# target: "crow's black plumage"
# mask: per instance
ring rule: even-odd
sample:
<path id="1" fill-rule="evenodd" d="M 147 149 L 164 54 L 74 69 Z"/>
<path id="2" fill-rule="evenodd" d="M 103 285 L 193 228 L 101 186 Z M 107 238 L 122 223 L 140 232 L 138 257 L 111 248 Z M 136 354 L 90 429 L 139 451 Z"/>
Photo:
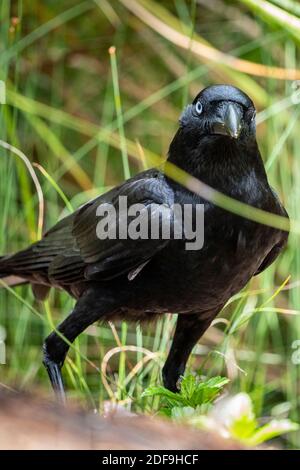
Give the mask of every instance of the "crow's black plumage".
<path id="1" fill-rule="evenodd" d="M 175 312 L 179 314 L 172 346 L 163 371 L 164 385 L 175 391 L 177 380 L 184 371 L 187 360 L 193 347 L 231 296 L 243 288 L 250 278 L 267 268 L 276 258 L 287 242 L 288 233 L 259 224 L 221 209 L 188 190 L 165 175 L 163 171 L 152 169 L 139 174 L 118 187 L 88 203 L 57 223 L 40 241 L 13 255 L 2 257 L 0 264 L 0 277 L 15 275 L 31 282 L 38 297 L 43 298 L 51 286 L 62 288 L 78 299 L 74 310 L 57 328 L 71 343 L 89 325 L 98 320 L 108 320 L 116 317 L 136 321 L 151 319 L 158 314 Z M 233 86 L 216 85 L 204 89 L 184 111 L 180 119 L 180 126 L 170 146 L 168 160 L 210 186 L 231 197 L 263 210 L 287 217 L 286 211 L 269 185 L 256 140 L 255 125 L 255 108 L 249 97 Z M 128 204 L 143 203 L 147 213 L 153 213 L 159 205 L 164 204 L 164 217 L 173 220 L 173 204 L 204 204 L 204 244 L 202 250 L 190 251 L 185 249 L 185 240 L 151 239 L 147 240 L 99 239 L 96 234 L 96 226 L 99 219 L 96 215 L 97 207 L 103 203 L 116 203 L 119 196 L 128 196 Z M 44 362 L 55 390 L 63 398 L 63 388 L 60 371 L 68 350 L 68 344 L 54 332 L 44 342 Z M 110 227 L 116 222 L 111 218 Z"/>

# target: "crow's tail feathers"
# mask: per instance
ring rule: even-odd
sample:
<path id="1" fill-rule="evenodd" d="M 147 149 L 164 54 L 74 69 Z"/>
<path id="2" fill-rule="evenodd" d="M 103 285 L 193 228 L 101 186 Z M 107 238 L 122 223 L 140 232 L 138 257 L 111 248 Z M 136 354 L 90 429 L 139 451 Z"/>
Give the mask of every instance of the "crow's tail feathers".
<path id="1" fill-rule="evenodd" d="M 0 278 L 3 278 L 9 276 L 11 274 L 7 268 L 6 269 L 5 262 L 6 256 L 0 256 Z"/>
<path id="2" fill-rule="evenodd" d="M 7 258 L 7 256 L 0 256 L 0 279 L 3 279 L 4 283 L 10 287 L 19 285 L 27 283 L 28 281 L 21 277 L 14 275 L 10 268 L 8 266 L 7 267 L 5 262 Z M 0 284 L 0 288 L 5 286 L 2 284 Z"/>
<path id="3" fill-rule="evenodd" d="M 14 274 L 10 268 L 5 264 L 5 256 L 0 257 L 0 279 L 3 283 L 0 282 L 0 289 L 7 287 L 5 286 L 13 287 L 29 283 L 30 281 L 20 276 Z M 49 292 L 50 288 L 51 287 L 36 283 L 31 283 L 32 290 L 34 295 L 37 300 L 45 300 Z"/>

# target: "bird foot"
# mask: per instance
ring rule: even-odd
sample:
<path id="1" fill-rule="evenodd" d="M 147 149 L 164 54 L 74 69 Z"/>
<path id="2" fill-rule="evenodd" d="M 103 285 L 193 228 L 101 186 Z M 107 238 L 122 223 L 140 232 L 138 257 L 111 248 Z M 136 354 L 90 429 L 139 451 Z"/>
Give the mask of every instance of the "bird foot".
<path id="1" fill-rule="evenodd" d="M 173 392 L 176 393 L 180 391 L 181 385 L 182 377 L 177 374 L 178 373 L 174 374 L 169 373 L 169 371 L 163 370 L 162 373 L 164 387 Z"/>
<path id="2" fill-rule="evenodd" d="M 62 377 L 61 370 L 61 366 L 59 365 L 55 362 L 45 355 L 43 363 L 48 373 L 49 378 L 57 400 L 59 404 L 64 405 L 66 404 L 66 398 Z"/>

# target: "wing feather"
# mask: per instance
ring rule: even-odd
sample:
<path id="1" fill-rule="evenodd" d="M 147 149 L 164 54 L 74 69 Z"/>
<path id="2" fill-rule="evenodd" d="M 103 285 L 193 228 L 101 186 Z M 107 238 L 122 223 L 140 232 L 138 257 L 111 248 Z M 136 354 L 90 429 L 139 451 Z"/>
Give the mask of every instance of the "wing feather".
<path id="1" fill-rule="evenodd" d="M 156 170 L 151 170 L 127 181 L 120 186 L 86 204 L 75 212 L 71 221 L 71 237 L 70 229 L 66 235 L 68 248 L 54 258 L 49 267 L 49 276 L 52 282 L 57 282 L 63 284 L 69 284 L 84 279 L 88 280 L 97 279 L 107 280 L 135 270 L 137 274 L 128 278 L 133 279 L 153 256 L 166 246 L 169 241 L 161 238 L 155 239 L 117 239 L 108 238 L 100 239 L 97 235 L 97 225 L 102 218 L 96 215 L 100 204 L 112 204 L 116 210 L 116 217 L 107 217 L 107 224 L 112 232 L 118 234 L 120 220 L 122 223 L 122 215 L 118 204 L 119 196 L 126 196 L 128 207 L 134 204 L 143 204 L 144 208 L 139 215 L 148 219 L 149 225 L 163 204 L 164 208 L 164 220 L 168 219 L 170 226 L 173 222 L 173 206 L 174 195 L 161 173 Z M 53 249 L 51 238 L 56 245 L 63 237 L 64 225 L 62 220 L 59 226 L 54 227 L 48 234 L 48 238 L 44 242 L 44 248 Z"/>

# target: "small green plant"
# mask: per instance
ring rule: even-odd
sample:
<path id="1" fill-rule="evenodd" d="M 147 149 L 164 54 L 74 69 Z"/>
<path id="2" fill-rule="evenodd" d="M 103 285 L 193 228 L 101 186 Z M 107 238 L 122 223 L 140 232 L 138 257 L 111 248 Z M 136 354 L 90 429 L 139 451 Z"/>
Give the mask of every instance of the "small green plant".
<path id="1" fill-rule="evenodd" d="M 254 447 L 273 438 L 289 432 L 299 430 L 299 425 L 287 419 L 278 420 L 274 419 L 264 425 L 260 426 L 258 421 L 253 411 L 253 405 L 251 399 L 247 393 L 240 393 L 239 394 L 221 399 L 212 409 L 207 415 L 195 415 L 191 416 L 186 420 L 191 425 L 213 431 L 217 430 L 223 437 L 238 440 L 244 445 Z"/>
<path id="2" fill-rule="evenodd" d="M 237 440 L 246 446 L 254 447 L 273 438 L 289 432 L 299 430 L 299 425 L 287 419 L 277 420 L 272 420 L 264 425 L 260 426 L 256 417 L 253 411 L 253 404 L 248 394 L 244 393 L 240 393 L 236 395 L 223 398 L 215 402 L 219 396 L 223 388 L 229 381 L 227 378 L 218 376 L 201 381 L 199 378 L 192 375 L 188 375 L 182 379 L 179 393 L 174 393 L 161 386 L 156 386 L 148 387 L 143 394 L 143 396 L 151 397 L 158 396 L 162 399 L 163 406 L 160 413 L 174 420 L 199 428 L 217 432 L 223 437 Z"/>
<path id="3" fill-rule="evenodd" d="M 145 397 L 150 397 L 159 396 L 163 401 L 163 406 L 160 413 L 171 417 L 188 416 L 196 412 L 201 414 L 208 412 L 214 401 L 219 395 L 222 389 L 229 381 L 227 378 L 218 376 L 202 381 L 193 375 L 188 375 L 182 378 L 182 380 L 179 393 L 174 393 L 162 386 L 151 386 L 146 389 L 142 396 Z"/>

